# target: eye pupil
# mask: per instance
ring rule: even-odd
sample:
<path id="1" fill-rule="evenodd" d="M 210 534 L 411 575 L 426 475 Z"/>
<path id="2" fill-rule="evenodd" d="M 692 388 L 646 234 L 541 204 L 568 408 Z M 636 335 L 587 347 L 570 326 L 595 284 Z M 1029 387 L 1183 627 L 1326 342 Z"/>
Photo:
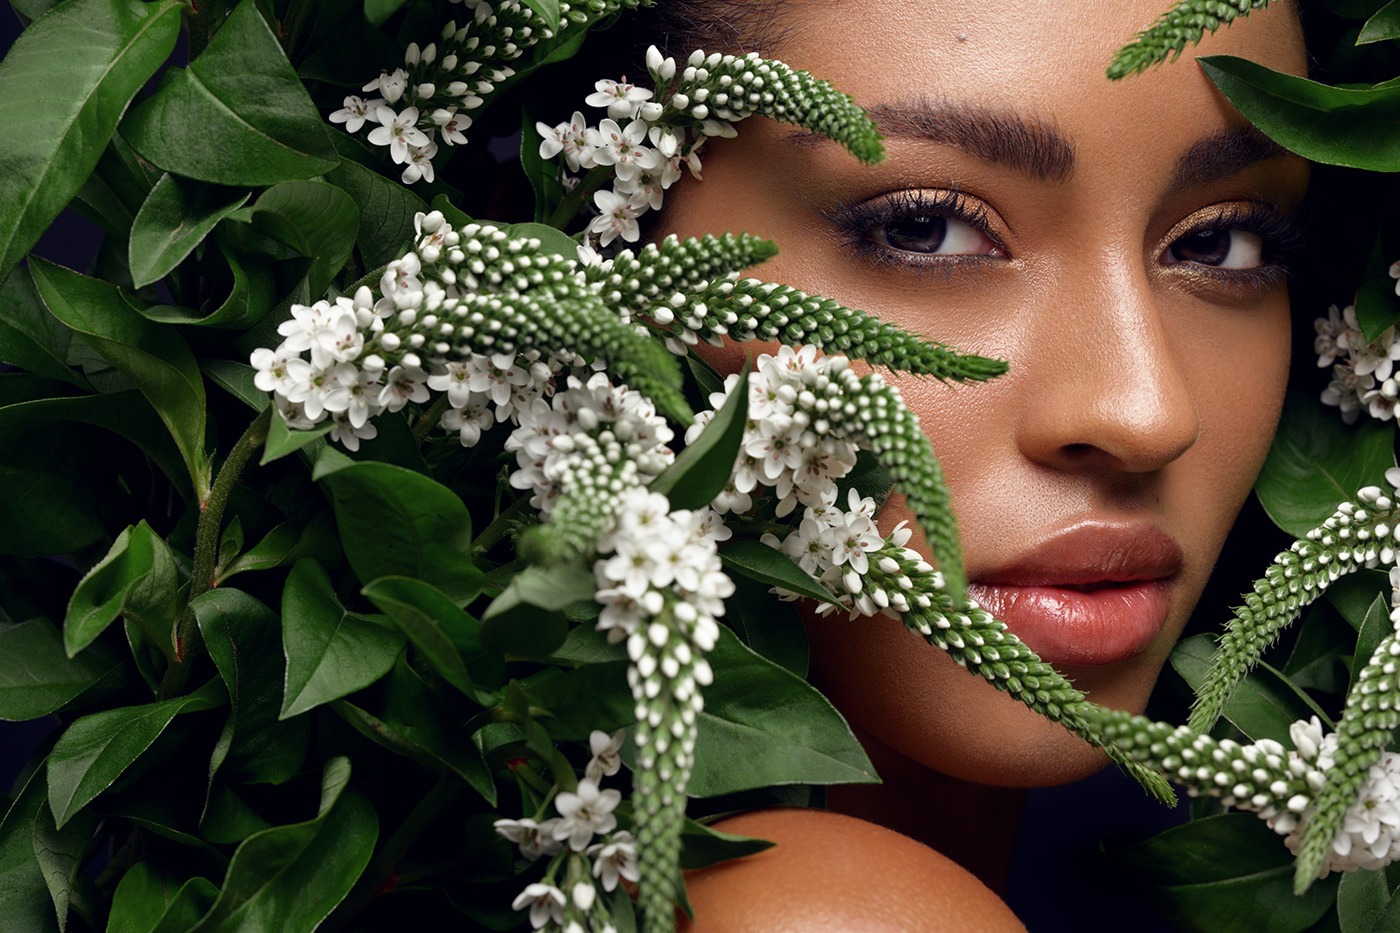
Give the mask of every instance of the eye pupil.
<path id="1" fill-rule="evenodd" d="M 1196 232 L 1183 237 L 1173 244 L 1173 248 L 1179 260 L 1183 261 L 1215 266 L 1223 264 L 1230 252 L 1232 241 L 1230 230 L 1215 229 Z"/>
<path id="2" fill-rule="evenodd" d="M 891 247 L 911 252 L 922 252 L 935 253 L 941 249 L 947 232 L 947 218 L 935 216 L 916 216 L 899 220 L 886 226 L 884 231 L 886 240 Z"/>

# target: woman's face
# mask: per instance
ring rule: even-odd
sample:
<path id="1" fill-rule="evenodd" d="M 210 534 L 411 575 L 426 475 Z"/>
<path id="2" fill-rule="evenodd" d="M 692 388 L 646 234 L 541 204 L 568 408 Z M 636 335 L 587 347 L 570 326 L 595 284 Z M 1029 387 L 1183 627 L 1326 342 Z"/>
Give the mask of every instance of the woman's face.
<path id="1" fill-rule="evenodd" d="M 1115 49 L 1152 21 L 1162 4 L 853 1 L 786 4 L 773 56 L 828 79 L 873 113 L 886 137 L 887 161 L 864 167 L 830 141 L 759 119 L 704 153 L 704 182 L 676 191 L 663 222 L 667 233 L 746 231 L 775 239 L 782 252 L 755 274 L 828 296 L 967 351 L 1010 360 L 1010 373 L 988 384 L 953 387 L 909 376 L 897 380 L 942 461 L 960 525 L 973 595 L 1099 703 L 1139 711 L 1198 597 L 1269 446 L 1283 396 L 1289 353 L 1289 307 L 1274 249 L 1307 182 L 1307 165 L 1258 136 L 1189 58 L 1114 84 L 1102 77 Z M 1102 761 L 1088 746 L 1010 700 L 889 619 L 810 619 L 814 678 L 863 733 L 936 770 L 985 783 L 1032 785 L 1075 779 Z M 1196 54 L 1228 53 L 1300 74 L 1305 57 L 1294 11 L 1277 5 L 1206 38 Z M 885 530 L 908 514 L 895 496 L 881 513 Z M 745 350 L 732 346 L 715 354 L 735 369 Z"/>

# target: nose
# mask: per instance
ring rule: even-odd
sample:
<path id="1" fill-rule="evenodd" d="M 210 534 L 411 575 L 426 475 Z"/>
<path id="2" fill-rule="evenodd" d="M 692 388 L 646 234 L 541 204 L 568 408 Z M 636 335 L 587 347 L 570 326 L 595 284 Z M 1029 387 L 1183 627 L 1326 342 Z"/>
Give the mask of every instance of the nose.
<path id="1" fill-rule="evenodd" d="M 1189 348 L 1175 345 L 1146 275 L 1140 271 L 1109 277 L 1100 272 L 1096 282 L 1064 282 L 1052 308 L 1042 309 L 1033 335 L 1043 352 L 1034 354 L 1042 362 L 1025 373 L 1028 400 L 1018 430 L 1018 442 L 1025 456 L 1050 468 L 1067 471 L 1101 471 L 1139 474 L 1159 470 L 1185 453 L 1199 437 L 1201 420 L 1182 355 Z"/>

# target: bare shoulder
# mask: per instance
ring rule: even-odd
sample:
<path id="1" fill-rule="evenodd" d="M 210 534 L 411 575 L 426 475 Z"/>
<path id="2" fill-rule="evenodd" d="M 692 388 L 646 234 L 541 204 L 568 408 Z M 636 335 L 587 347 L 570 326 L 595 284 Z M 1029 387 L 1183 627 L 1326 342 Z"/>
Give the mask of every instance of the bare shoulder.
<path id="1" fill-rule="evenodd" d="M 697 918 L 693 925 L 681 925 L 689 933 L 804 933 L 808 931 L 861 933 L 963 931 L 990 933 L 1025 930 L 1007 906 L 974 876 L 940 853 L 898 833 L 856 818 L 825 811 L 784 808 L 747 813 L 715 824 L 723 831 L 773 840 L 778 845 L 754 856 L 687 873 L 687 892 Z"/>

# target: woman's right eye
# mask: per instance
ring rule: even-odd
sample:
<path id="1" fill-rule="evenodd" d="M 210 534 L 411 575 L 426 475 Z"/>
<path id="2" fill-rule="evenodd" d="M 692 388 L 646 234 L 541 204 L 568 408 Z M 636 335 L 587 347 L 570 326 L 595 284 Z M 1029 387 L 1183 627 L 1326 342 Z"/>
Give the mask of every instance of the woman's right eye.
<path id="1" fill-rule="evenodd" d="M 947 264 L 961 257 L 972 258 L 1005 257 L 1005 251 L 989 232 L 986 206 L 954 189 L 909 188 L 896 190 L 861 202 L 841 204 L 825 214 L 843 234 L 847 246 L 860 255 L 880 261 L 909 263 L 936 262 L 950 270 Z"/>
<path id="2" fill-rule="evenodd" d="M 866 235 L 875 243 L 904 252 L 926 255 L 993 255 L 998 252 L 997 247 L 986 234 L 964 221 L 929 213 L 905 217 L 873 227 Z"/>

